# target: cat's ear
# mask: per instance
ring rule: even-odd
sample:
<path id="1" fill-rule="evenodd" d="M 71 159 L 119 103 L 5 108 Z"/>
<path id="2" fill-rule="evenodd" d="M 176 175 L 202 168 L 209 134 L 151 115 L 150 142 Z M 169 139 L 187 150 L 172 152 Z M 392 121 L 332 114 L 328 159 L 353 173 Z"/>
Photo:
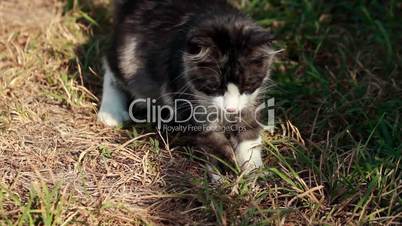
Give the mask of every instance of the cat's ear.
<path id="1" fill-rule="evenodd" d="M 275 56 L 278 51 L 274 51 L 272 47 L 272 43 L 274 39 L 274 37 L 269 31 L 261 29 L 259 29 L 254 31 L 250 37 L 250 45 L 249 47 L 251 48 L 250 57 L 252 59 L 250 63 L 259 67 L 263 66 L 261 65 L 269 66 L 271 65 Z"/>

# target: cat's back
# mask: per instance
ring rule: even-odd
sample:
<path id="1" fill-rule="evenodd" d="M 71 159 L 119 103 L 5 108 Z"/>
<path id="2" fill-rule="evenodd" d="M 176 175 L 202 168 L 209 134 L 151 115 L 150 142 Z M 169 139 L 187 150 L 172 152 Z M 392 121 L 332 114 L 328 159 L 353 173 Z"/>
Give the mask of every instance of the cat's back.
<path id="1" fill-rule="evenodd" d="M 206 14 L 214 15 L 235 13 L 237 11 L 225 0 L 117 0 L 116 9 L 116 22 L 121 25 L 124 24 L 140 30 L 145 29 L 154 29 L 163 32 L 163 31 L 168 32 L 184 23 L 191 17 L 200 19 Z"/>

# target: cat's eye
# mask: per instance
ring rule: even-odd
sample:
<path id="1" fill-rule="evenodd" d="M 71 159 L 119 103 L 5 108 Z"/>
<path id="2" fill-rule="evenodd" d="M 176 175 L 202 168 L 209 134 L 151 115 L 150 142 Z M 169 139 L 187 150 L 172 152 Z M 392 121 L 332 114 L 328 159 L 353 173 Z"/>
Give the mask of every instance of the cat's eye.
<path id="1" fill-rule="evenodd" d="M 199 43 L 195 42 L 189 42 L 187 46 L 187 52 L 190 54 L 195 55 L 200 53 L 202 49 L 202 47 Z"/>
<path id="2" fill-rule="evenodd" d="M 218 85 L 212 84 L 206 84 L 201 88 L 200 92 L 201 91 L 208 95 L 214 95 L 219 93 L 220 91 L 220 89 Z"/>
<path id="3" fill-rule="evenodd" d="M 218 92 L 219 90 L 219 88 L 215 86 L 206 86 L 208 87 L 204 87 L 204 91 L 208 94 L 213 94 Z"/>
<path id="4" fill-rule="evenodd" d="M 260 66 L 263 65 L 264 61 L 264 58 L 254 58 L 256 59 L 252 59 L 249 63 L 252 65 Z"/>
<path id="5" fill-rule="evenodd" d="M 212 95 L 220 92 L 220 81 L 214 76 L 207 76 L 206 78 L 204 75 L 202 79 L 196 79 L 192 81 L 192 83 L 197 90 L 202 92 L 208 95 Z"/>

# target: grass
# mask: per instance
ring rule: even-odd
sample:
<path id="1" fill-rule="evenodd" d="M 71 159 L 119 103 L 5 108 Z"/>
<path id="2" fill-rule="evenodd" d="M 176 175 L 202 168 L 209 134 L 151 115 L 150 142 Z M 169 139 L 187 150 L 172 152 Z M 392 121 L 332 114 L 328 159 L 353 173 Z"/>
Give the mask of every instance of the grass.
<path id="1" fill-rule="evenodd" d="M 277 127 L 275 134 L 264 134 L 265 152 L 265 167 L 252 176 L 237 175 L 234 171 L 220 186 L 208 184 L 204 167 L 191 151 L 172 148 L 164 135 L 145 128 L 121 129 L 108 129 L 96 123 L 96 113 L 102 77 L 100 59 L 107 46 L 110 29 L 110 6 L 107 0 L 81 1 L 27 1 L 18 0 L 0 2 L 0 225 L 395 225 L 402 221 L 401 118 L 402 29 L 401 18 L 402 4 L 397 1 L 368 1 L 246 0 L 237 2 L 241 8 L 276 35 L 275 47 L 285 50 L 276 61 L 273 77 L 277 84 L 269 93 L 276 99 Z"/>

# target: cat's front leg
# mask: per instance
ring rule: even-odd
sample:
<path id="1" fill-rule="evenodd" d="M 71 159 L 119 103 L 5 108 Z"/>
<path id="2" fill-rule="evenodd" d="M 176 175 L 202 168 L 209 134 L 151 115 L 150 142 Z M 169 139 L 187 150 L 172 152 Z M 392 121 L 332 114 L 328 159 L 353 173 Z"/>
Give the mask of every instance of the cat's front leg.
<path id="1" fill-rule="evenodd" d="M 127 108 L 127 97 L 125 93 L 117 86 L 115 77 L 108 64 L 105 59 L 104 63 L 104 67 L 105 73 L 103 85 L 103 92 L 101 106 L 97 116 L 98 120 L 104 124 L 111 127 L 116 127 L 123 124 L 123 122 L 129 120 L 129 116 Z"/>
<path id="2" fill-rule="evenodd" d="M 260 137 L 256 138 L 258 139 L 252 139 L 240 141 L 236 148 L 235 152 L 237 161 L 243 171 L 250 172 L 253 170 L 263 166 L 263 163 L 261 155 L 262 147 L 262 141 Z"/>

